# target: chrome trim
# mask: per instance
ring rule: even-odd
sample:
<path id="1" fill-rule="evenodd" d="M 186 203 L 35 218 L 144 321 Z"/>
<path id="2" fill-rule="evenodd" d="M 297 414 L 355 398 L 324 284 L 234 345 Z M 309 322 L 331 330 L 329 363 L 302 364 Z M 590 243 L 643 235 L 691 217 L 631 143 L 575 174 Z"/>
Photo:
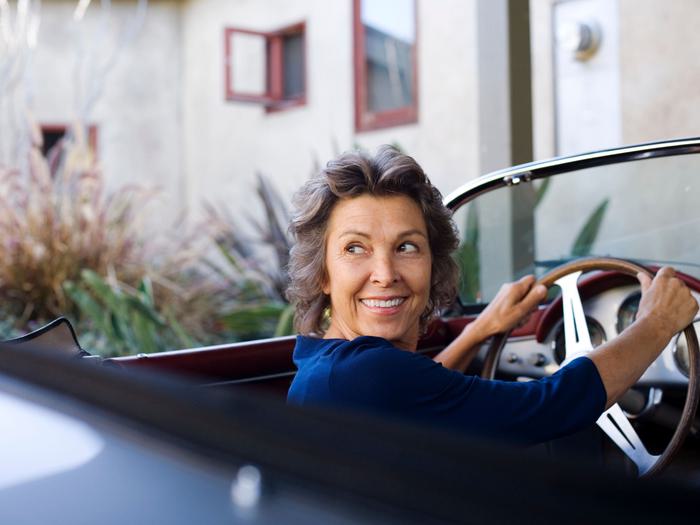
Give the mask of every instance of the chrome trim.
<path id="1" fill-rule="evenodd" d="M 533 162 L 492 172 L 479 177 L 464 184 L 448 195 L 442 200 L 449 209 L 455 209 L 482 194 L 500 188 L 514 185 L 582 169 L 604 165 L 670 156 L 700 153 L 700 137 L 655 142 L 603 150 Z"/>
<path id="2" fill-rule="evenodd" d="M 648 391 L 645 395 L 646 400 L 643 408 L 637 413 L 631 413 L 623 409 L 623 411 L 628 419 L 632 420 L 640 418 L 644 416 L 661 404 L 663 397 L 663 389 L 655 387 L 649 387 Z"/>
<path id="3" fill-rule="evenodd" d="M 216 387 L 233 385 L 251 383 L 283 378 L 292 377 L 296 374 L 296 370 L 290 371 L 245 378 L 226 380 L 208 383 L 204 383 L 198 386 L 203 388 L 206 387 Z"/>

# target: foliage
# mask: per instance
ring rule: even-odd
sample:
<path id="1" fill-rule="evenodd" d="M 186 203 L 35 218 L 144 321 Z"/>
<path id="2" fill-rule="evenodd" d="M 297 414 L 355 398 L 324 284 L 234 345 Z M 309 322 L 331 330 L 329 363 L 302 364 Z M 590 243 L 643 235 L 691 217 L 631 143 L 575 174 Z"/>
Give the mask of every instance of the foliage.
<path id="1" fill-rule="evenodd" d="M 0 170 L 0 298 L 7 313 L 17 319 L 17 325 L 22 326 L 31 321 L 41 321 L 72 312 L 72 304 L 62 285 L 65 281 L 78 280 L 81 269 L 88 268 L 104 276 L 111 267 L 120 280 L 133 284 L 143 272 L 144 260 L 143 246 L 137 237 L 142 225 L 142 209 L 151 194 L 143 189 L 126 187 L 110 195 L 106 194 L 101 174 L 92 161 L 88 150 L 79 144 L 59 155 L 54 152 L 50 163 L 39 151 L 40 142 L 36 142 L 31 152 L 26 173 L 13 169 Z"/>
<path id="2" fill-rule="evenodd" d="M 479 220 L 477 203 L 473 201 L 467 205 L 468 207 L 463 239 L 456 253 L 456 260 L 460 270 L 459 297 L 464 301 L 471 303 L 477 302 L 480 298 L 480 272 L 479 249 Z"/>
<path id="3" fill-rule="evenodd" d="M 102 348 L 97 349 L 101 355 L 121 355 L 135 353 L 148 353 L 173 348 L 191 347 L 197 345 L 167 309 L 162 314 L 156 307 L 152 284 L 148 277 L 144 277 L 134 290 L 118 282 L 109 283 L 92 270 L 82 270 L 80 284 L 68 280 L 64 285 L 67 294 L 79 307 L 82 314 L 90 320 L 100 335 Z"/>
<path id="4" fill-rule="evenodd" d="M 155 192 L 131 185 L 107 194 L 103 178 L 78 131 L 71 140 L 64 140 L 45 157 L 40 152 L 40 138 L 35 141 L 26 170 L 0 170 L 0 283 L 0 303 L 2 307 L 2 338 L 12 337 L 31 330 L 62 314 L 73 318 L 82 341 L 96 344 L 90 350 L 110 355 L 131 351 L 163 350 L 209 342 L 220 342 L 229 335 L 220 332 L 217 317 L 231 295 L 223 283 L 213 279 L 201 260 L 211 239 L 198 228 L 190 232 L 180 224 L 177 229 L 178 237 L 173 239 L 147 238 L 144 229 L 151 199 Z"/>
<path id="5" fill-rule="evenodd" d="M 220 257 L 216 260 L 208 260 L 207 264 L 236 291 L 236 303 L 229 306 L 221 317 L 221 321 L 228 330 L 246 339 L 268 335 L 287 335 L 292 333 L 292 307 L 286 301 L 284 293 L 288 283 L 287 269 L 291 244 L 286 228 L 290 218 L 283 200 L 280 195 L 262 174 L 257 175 L 256 191 L 264 211 L 264 221 L 248 217 L 252 230 L 256 233 L 255 237 L 244 236 L 238 223 L 226 210 L 207 205 L 208 223 L 216 227 L 217 232 L 214 238 Z"/>
<path id="6" fill-rule="evenodd" d="M 35 141 L 27 172 L 8 170 L 0 171 L 0 204 L 4 213 L 0 215 L 0 299 L 3 309 L 0 338 L 15 337 L 63 314 L 72 318 L 84 348 L 105 356 L 159 351 L 292 333 L 293 307 L 286 302 L 287 268 L 291 243 L 287 230 L 289 215 L 282 198 L 265 177 L 258 175 L 256 189 L 262 212 L 259 219 L 248 218 L 247 236 L 226 209 L 207 206 L 205 220 L 193 227 L 177 223 L 172 238 L 146 237 L 143 227 L 153 192 L 131 185 L 108 195 L 101 174 L 83 140 L 63 141 L 45 157 L 40 154 L 40 140 Z"/>
<path id="7" fill-rule="evenodd" d="M 551 182 L 551 178 L 546 178 L 537 185 L 535 189 L 535 198 L 534 209 L 538 206 L 546 194 L 549 188 Z"/>
<path id="8" fill-rule="evenodd" d="M 571 254 L 578 257 L 589 255 L 592 247 L 598 234 L 610 200 L 606 198 L 599 204 L 589 217 L 574 241 Z"/>

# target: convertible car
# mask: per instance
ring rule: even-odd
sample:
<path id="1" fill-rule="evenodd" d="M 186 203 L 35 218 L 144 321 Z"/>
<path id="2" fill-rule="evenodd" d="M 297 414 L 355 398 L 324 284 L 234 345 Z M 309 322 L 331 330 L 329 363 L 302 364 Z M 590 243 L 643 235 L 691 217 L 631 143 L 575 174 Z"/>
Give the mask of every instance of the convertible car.
<path id="1" fill-rule="evenodd" d="M 230 522 L 278 523 L 475 522 L 630 520 L 695 521 L 700 488 L 700 440 L 697 417 L 699 364 L 696 322 L 676 336 L 623 400 L 601 416 L 595 428 L 535 449 L 522 449 L 355 413 L 339 413 L 286 406 L 283 399 L 295 371 L 292 359 L 293 337 L 107 359 L 97 358 L 81 347 L 67 320 L 58 320 L 47 327 L 2 345 L 0 356 L 0 517 L 3 523 Z M 469 373 L 510 381 L 526 381 L 554 373 L 564 362 L 618 335 L 634 320 L 641 296 L 635 273 L 673 265 L 696 297 L 700 297 L 700 181 L 700 139 L 687 139 L 613 149 L 519 166 L 479 177 L 446 197 L 464 239 L 456 255 L 463 275 L 457 302 L 430 326 L 418 349 L 429 355 L 438 351 L 484 308 L 502 283 L 533 272 L 551 289 L 548 298 L 524 325 L 485 343 Z"/>

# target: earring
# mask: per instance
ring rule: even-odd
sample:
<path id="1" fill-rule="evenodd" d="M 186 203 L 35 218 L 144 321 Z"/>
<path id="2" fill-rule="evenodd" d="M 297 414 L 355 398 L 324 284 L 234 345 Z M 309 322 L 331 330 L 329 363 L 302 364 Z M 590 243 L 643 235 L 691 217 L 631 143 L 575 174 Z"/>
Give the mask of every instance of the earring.
<path id="1" fill-rule="evenodd" d="M 320 327 L 324 333 L 329 327 L 331 323 L 331 309 L 330 304 L 323 309 L 321 314 Z"/>

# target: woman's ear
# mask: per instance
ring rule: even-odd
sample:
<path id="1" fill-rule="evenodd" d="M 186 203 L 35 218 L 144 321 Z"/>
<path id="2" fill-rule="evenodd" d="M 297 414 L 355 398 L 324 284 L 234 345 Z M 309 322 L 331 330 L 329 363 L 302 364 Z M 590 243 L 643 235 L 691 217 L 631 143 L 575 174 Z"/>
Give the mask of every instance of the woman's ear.
<path id="1" fill-rule="evenodd" d="M 324 268 L 323 274 L 321 278 L 321 290 L 325 295 L 330 296 L 330 281 L 327 274 L 327 272 Z"/>

